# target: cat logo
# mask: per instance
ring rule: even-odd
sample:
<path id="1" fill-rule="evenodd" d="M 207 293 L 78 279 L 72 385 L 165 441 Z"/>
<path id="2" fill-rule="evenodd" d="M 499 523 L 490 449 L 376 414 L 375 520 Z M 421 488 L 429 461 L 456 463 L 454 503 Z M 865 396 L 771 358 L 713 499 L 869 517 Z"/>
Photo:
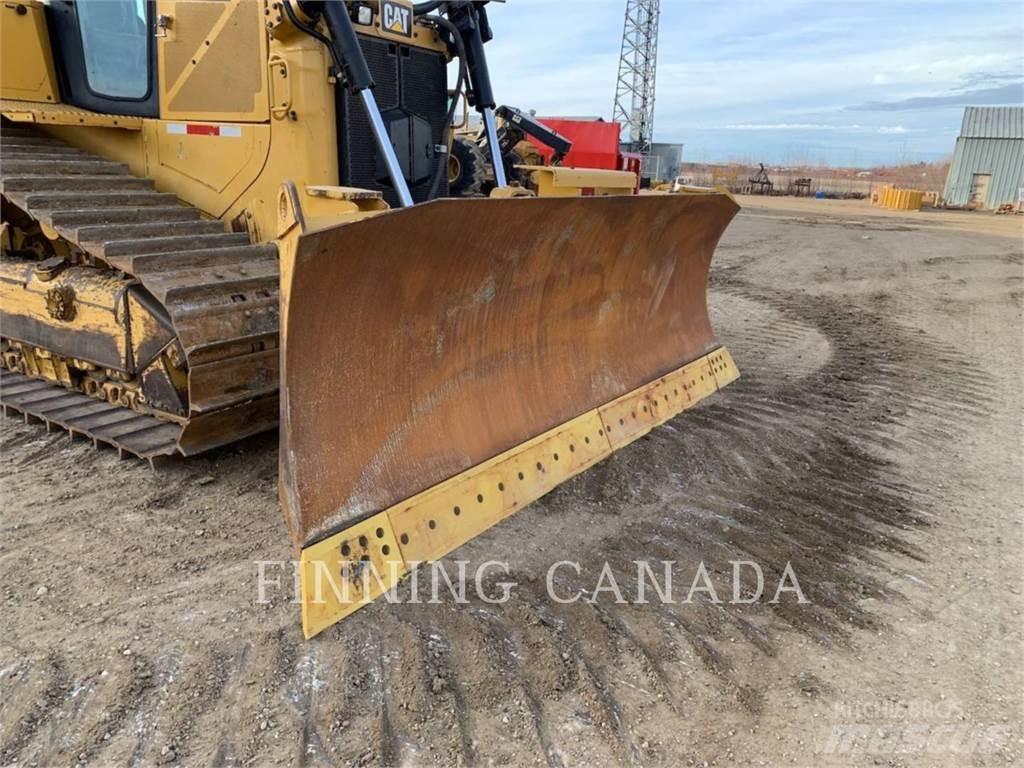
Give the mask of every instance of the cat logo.
<path id="1" fill-rule="evenodd" d="M 382 0 L 382 25 L 387 31 L 408 37 L 412 37 L 412 9 L 391 0 Z"/>

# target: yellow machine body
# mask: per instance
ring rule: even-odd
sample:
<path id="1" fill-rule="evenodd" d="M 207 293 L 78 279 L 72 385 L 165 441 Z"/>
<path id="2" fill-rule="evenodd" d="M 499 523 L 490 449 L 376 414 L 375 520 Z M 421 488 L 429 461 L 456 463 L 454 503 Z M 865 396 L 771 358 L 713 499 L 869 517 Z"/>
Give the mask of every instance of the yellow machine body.
<path id="1" fill-rule="evenodd" d="M 42 4 L 36 0 L 23 3 L 4 3 L 0 12 L 0 86 L 0 99 L 15 99 L 41 103 L 54 103 L 59 101 L 57 82 Z"/>
<path id="2" fill-rule="evenodd" d="M 532 189 L 497 188 L 490 199 L 440 199 L 394 211 L 378 190 L 342 185 L 341 99 L 327 48 L 273 0 L 156 0 L 150 7 L 156 115 L 62 103 L 49 20 L 60 10 L 25 0 L 0 4 L 3 56 L 0 90 L 4 262 L 0 262 L 2 403 L 141 456 L 197 453 L 281 423 L 280 496 L 290 534 L 302 561 L 303 627 L 309 637 L 373 598 L 422 561 L 436 559 L 737 377 L 736 366 L 711 333 L 705 295 L 712 252 L 738 207 L 728 194 L 705 190 L 683 195 L 635 195 L 632 173 L 528 166 Z M 357 32 L 405 58 L 449 56 L 435 25 L 414 22 L 409 0 L 377 0 Z M 385 578 L 372 588 L 360 586 L 368 562 Z M 346 595 L 319 589 L 324 576 L 342 583 Z"/>
<path id="3" fill-rule="evenodd" d="M 588 196 L 631 195 L 637 184 L 637 175 L 631 172 L 600 169 L 592 169 L 551 166 L 521 165 L 516 167 L 529 174 L 532 186 L 540 197 L 567 197 Z"/>
<path id="4" fill-rule="evenodd" d="M 278 196 L 282 181 L 290 180 L 302 191 L 308 185 L 338 185 L 334 85 L 327 75 L 329 58 L 322 44 L 284 24 L 276 4 L 259 0 L 156 0 L 156 15 L 167 20 L 167 27 L 155 39 L 160 111 L 158 119 L 98 114 L 55 102 L 53 64 L 40 1 L 27 0 L 28 15 L 19 16 L 14 3 L 0 5 L 5 60 L 0 111 L 10 121 L 45 126 L 47 133 L 104 158 L 126 163 L 134 175 L 152 179 L 158 190 L 169 191 L 207 215 L 245 228 L 258 243 L 276 237 Z M 432 32 L 421 30 L 417 43 L 442 47 Z M 24 19 L 32 19 L 31 34 L 19 34 Z M 376 27 L 360 31 L 371 36 L 387 34 Z M 339 206 L 338 219 L 344 221 L 345 206 Z M 39 86 L 31 93 L 27 86 L 38 79 Z"/>

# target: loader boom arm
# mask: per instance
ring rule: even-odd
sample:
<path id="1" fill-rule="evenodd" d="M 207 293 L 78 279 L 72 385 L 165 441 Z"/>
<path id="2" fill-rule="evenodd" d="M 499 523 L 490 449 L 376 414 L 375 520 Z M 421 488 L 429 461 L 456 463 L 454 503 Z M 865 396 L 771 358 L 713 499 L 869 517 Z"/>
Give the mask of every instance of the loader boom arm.
<path id="1" fill-rule="evenodd" d="M 552 165 L 559 165 L 572 148 L 572 144 L 570 140 L 529 115 L 513 107 L 502 105 L 497 109 L 497 116 L 505 120 L 505 133 L 506 139 L 503 143 L 503 153 L 509 150 L 524 137 L 528 136 L 539 141 L 554 151 L 551 162 Z"/>

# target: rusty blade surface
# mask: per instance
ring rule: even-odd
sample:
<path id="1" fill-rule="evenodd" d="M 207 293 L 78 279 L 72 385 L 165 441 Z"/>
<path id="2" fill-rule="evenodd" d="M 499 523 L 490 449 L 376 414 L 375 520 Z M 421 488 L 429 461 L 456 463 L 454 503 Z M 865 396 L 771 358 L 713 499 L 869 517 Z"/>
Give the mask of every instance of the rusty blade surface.
<path id="1" fill-rule="evenodd" d="M 281 498 L 293 539 L 299 547 L 407 498 L 685 364 L 717 347 L 707 315 L 706 290 L 711 253 L 739 206 L 725 194 L 649 195 L 635 197 L 474 199 L 438 201 L 301 236 L 292 264 L 282 267 Z"/>

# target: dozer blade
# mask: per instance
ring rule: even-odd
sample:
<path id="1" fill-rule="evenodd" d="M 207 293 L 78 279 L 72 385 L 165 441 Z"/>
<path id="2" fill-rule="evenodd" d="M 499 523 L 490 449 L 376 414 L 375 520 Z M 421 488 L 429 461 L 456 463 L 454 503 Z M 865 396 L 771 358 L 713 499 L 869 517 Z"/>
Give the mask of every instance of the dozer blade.
<path id="1" fill-rule="evenodd" d="M 308 638 L 385 591 L 419 562 L 433 561 L 738 376 L 730 356 L 714 339 L 706 307 L 707 274 L 714 247 L 739 206 L 726 194 L 706 194 L 621 197 L 474 199 L 437 201 L 304 235 L 282 261 L 282 356 L 280 495 L 291 534 L 300 550 L 304 633 Z"/>

